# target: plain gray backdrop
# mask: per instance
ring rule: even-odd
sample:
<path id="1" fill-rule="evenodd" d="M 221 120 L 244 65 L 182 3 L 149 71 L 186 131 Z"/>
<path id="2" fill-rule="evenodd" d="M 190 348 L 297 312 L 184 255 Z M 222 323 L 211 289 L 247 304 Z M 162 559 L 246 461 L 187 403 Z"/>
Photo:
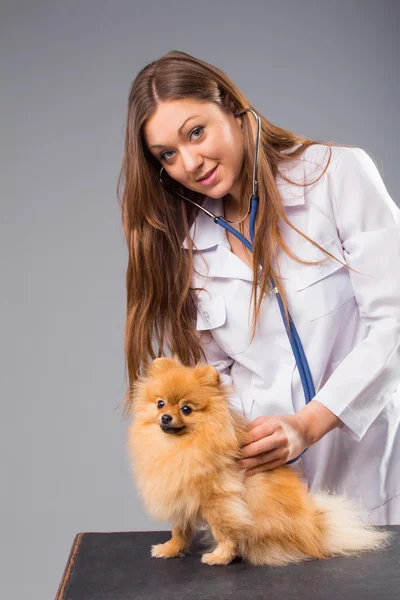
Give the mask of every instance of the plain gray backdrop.
<path id="1" fill-rule="evenodd" d="M 129 85 L 142 67 L 172 49 L 183 50 L 223 69 L 266 117 L 278 125 L 311 138 L 333 140 L 363 148 L 374 158 L 391 196 L 398 202 L 399 78 L 399 2 L 385 0 L 345 1 L 304 0 L 256 1 L 176 1 L 2 0 L 0 4 L 1 229 L 0 233 L 1 305 L 1 550 L 0 597 L 5 600 L 47 600 L 55 596 L 75 533 L 170 528 L 147 518 L 133 484 L 126 449 L 126 426 L 119 404 L 125 391 L 124 342 L 126 251 L 115 187 L 122 157 Z"/>

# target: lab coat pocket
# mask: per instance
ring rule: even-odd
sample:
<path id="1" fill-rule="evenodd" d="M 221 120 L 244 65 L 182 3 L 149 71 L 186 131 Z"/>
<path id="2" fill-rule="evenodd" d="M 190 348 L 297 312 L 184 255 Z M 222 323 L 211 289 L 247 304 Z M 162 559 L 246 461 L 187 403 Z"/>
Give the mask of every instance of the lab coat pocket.
<path id="1" fill-rule="evenodd" d="M 295 280 L 299 308 L 308 320 L 312 321 L 332 312 L 354 296 L 354 292 L 349 275 L 348 269 L 339 262 L 328 256 L 316 247 L 312 260 L 319 260 L 327 256 L 326 262 L 313 265 L 297 264 Z M 337 247 L 335 239 L 332 238 L 320 245 L 343 263 L 345 259 Z"/>
<path id="2" fill-rule="evenodd" d="M 249 345 L 250 341 L 249 337 L 249 333 L 246 329 L 241 333 L 241 328 L 234 328 L 232 321 L 234 317 L 228 310 L 226 300 L 223 295 L 211 295 L 207 292 L 199 294 L 197 300 L 197 318 L 196 329 L 199 331 L 210 330 L 214 339 L 223 350 L 230 356 L 243 352 Z"/>

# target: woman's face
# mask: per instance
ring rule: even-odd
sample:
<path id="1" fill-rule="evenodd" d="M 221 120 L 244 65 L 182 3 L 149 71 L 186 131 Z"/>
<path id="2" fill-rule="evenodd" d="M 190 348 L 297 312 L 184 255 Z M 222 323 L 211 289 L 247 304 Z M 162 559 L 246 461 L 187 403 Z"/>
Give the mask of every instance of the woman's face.
<path id="1" fill-rule="evenodd" d="M 144 124 L 144 137 L 149 150 L 159 161 L 169 176 L 189 189 L 214 198 L 222 197 L 228 194 L 239 202 L 240 176 L 243 161 L 244 151 L 243 132 L 241 128 L 242 116 L 234 117 L 232 112 L 227 115 L 214 103 L 189 99 L 161 101 L 154 115 Z M 210 178 L 203 181 L 199 179 L 215 168 L 217 168 Z"/>

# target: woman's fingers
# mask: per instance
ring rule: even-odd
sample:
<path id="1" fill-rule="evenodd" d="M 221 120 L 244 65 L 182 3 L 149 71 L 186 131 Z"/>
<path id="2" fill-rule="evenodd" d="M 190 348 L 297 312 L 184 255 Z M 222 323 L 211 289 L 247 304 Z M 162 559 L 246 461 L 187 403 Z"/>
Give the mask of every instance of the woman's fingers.
<path id="1" fill-rule="evenodd" d="M 258 455 L 278 449 L 287 445 L 288 440 L 286 434 L 282 430 L 266 437 L 263 437 L 242 447 L 241 450 L 242 454 L 242 458 L 246 458 L 258 456 Z"/>
<path id="2" fill-rule="evenodd" d="M 264 452 L 254 457 L 247 458 L 243 458 L 238 461 L 239 466 L 247 470 L 252 468 L 257 467 L 263 464 L 268 464 L 278 459 L 284 459 L 287 454 L 287 450 L 285 453 L 285 448 L 274 448 L 276 449 L 266 452 Z"/>

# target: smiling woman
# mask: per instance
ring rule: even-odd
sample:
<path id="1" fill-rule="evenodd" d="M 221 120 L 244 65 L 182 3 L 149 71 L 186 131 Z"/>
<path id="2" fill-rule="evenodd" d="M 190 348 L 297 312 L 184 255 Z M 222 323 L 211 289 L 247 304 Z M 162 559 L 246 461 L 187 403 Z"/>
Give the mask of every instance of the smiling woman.
<path id="1" fill-rule="evenodd" d="M 306 449 L 300 460 L 310 489 L 339 490 L 369 509 L 377 524 L 400 522 L 400 481 L 392 468 L 400 459 L 399 367 L 400 363 L 400 251 L 399 234 L 400 212 L 388 193 L 374 162 L 362 149 L 309 139 L 273 124 L 257 111 L 227 75 L 216 67 L 186 53 L 174 50 L 144 67 L 133 81 L 129 96 L 124 158 L 117 187 L 129 254 L 126 282 L 127 294 L 125 354 L 130 384 L 124 398 L 124 416 L 131 415 L 134 385 L 155 358 L 172 352 L 188 367 L 204 360 L 218 370 L 224 383 L 232 385 L 231 405 L 253 419 L 249 426 L 249 444 L 243 448 L 242 465 L 250 475 L 288 463 Z M 217 226 L 199 207 L 238 225 L 239 232 L 249 237 L 248 206 L 253 187 L 253 160 L 256 154 L 256 121 L 247 115 L 254 110 L 260 118 L 258 165 L 258 209 L 252 255 L 234 235 Z M 280 297 L 287 322 L 290 309 L 309 364 L 315 394 L 305 407 L 301 376 L 276 302 Z"/>
<path id="2" fill-rule="evenodd" d="M 165 347 L 176 353 L 185 364 L 192 364 L 205 357 L 204 349 L 195 329 L 197 304 L 192 291 L 193 245 L 189 232 L 199 211 L 160 184 L 160 167 L 185 196 L 201 205 L 207 200 L 223 198 L 222 212 L 229 221 L 237 221 L 245 215 L 252 186 L 255 124 L 245 116 L 235 114 L 242 108 L 249 107 L 250 103 L 228 76 L 217 68 L 184 52 L 172 51 L 143 68 L 132 84 L 129 96 L 125 151 L 118 187 L 124 228 L 129 246 L 129 262 L 127 274 L 128 311 L 126 333 L 126 355 L 131 388 L 137 377 Z M 281 170 L 317 142 L 280 128 L 261 116 L 261 132 L 259 162 L 259 207 L 253 255 L 229 232 L 224 235 L 232 252 L 252 269 L 254 276 L 252 295 L 254 311 L 252 331 L 254 335 L 263 297 L 269 293 L 270 278 L 273 274 L 287 315 L 285 291 L 274 270 L 277 248 L 281 249 L 295 260 L 299 260 L 287 246 L 278 226 L 279 219 L 314 243 L 310 238 L 292 225 L 286 215 L 276 180 Z M 238 228 L 243 233 L 248 231 L 249 219 L 245 218 Z M 128 389 L 125 399 L 125 414 L 129 414 L 130 394 Z M 189 240 L 188 250 L 182 253 L 182 242 Z M 153 265 L 149 271 L 142 269 L 145 264 Z M 264 266 L 258 278 L 260 261 Z"/>

